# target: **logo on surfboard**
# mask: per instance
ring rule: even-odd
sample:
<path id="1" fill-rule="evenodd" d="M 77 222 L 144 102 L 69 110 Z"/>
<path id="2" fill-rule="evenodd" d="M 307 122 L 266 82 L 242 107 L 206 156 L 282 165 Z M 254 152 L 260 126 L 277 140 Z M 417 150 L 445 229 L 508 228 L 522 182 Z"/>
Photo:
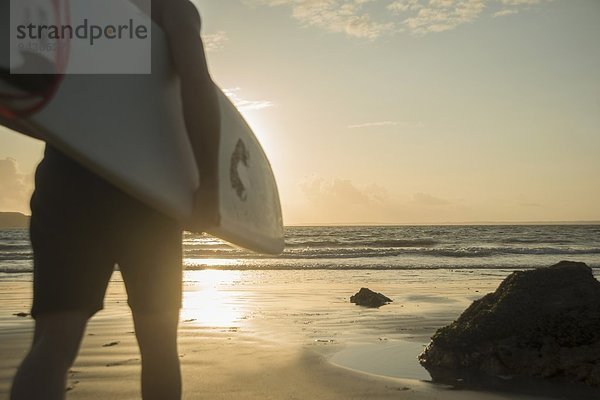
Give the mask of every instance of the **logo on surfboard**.
<path id="1" fill-rule="evenodd" d="M 247 193 L 249 186 L 248 168 L 249 166 L 250 155 L 243 141 L 239 139 L 231 156 L 230 167 L 230 182 L 238 197 L 243 201 L 247 201 Z"/>

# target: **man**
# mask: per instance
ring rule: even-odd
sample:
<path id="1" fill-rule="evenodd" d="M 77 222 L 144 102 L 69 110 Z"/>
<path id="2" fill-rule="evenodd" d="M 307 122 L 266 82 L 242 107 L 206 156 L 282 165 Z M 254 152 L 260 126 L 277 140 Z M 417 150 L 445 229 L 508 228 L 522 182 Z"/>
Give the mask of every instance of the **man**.
<path id="1" fill-rule="evenodd" d="M 119 265 L 126 287 L 142 358 L 142 395 L 145 400 L 162 399 L 177 399 L 181 397 L 181 382 L 177 341 L 177 330 L 181 300 L 181 227 L 174 221 L 126 194 L 84 168 L 48 144 L 44 158 L 36 172 L 36 189 L 31 201 L 32 214 L 30 231 L 34 257 L 34 296 L 32 315 L 35 320 L 35 332 L 32 346 L 15 376 L 10 399 L 63 399 L 65 395 L 66 375 L 76 358 L 88 319 L 103 307 L 104 294 L 115 264 Z M 152 0 L 152 17 L 166 32 L 176 70 L 180 77 L 185 121 L 195 155 L 204 178 L 196 200 L 205 226 L 215 225 L 219 220 L 216 170 L 219 140 L 218 107 L 214 85 L 209 75 L 200 34 L 201 23 L 197 9 L 187 0 Z"/>

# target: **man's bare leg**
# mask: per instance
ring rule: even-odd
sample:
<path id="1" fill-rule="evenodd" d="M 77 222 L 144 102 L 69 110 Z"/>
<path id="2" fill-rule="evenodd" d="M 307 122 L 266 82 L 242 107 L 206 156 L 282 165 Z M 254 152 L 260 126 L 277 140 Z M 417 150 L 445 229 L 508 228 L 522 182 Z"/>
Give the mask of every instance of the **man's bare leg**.
<path id="1" fill-rule="evenodd" d="M 179 315 L 178 311 L 153 314 L 133 313 L 136 334 L 142 358 L 142 396 L 144 400 L 175 400 L 181 398 L 181 378 L 179 356 L 177 346 L 177 331 Z"/>
<path id="2" fill-rule="evenodd" d="M 36 320 L 34 338 L 31 349 L 19 368 L 14 378 L 11 393 L 11 400 L 20 400 L 24 399 L 31 400 L 41 399 L 48 400 L 60 400 L 65 398 L 65 391 L 67 374 L 77 355 L 88 319 L 88 314 L 80 312 L 62 312 L 40 316 Z"/>

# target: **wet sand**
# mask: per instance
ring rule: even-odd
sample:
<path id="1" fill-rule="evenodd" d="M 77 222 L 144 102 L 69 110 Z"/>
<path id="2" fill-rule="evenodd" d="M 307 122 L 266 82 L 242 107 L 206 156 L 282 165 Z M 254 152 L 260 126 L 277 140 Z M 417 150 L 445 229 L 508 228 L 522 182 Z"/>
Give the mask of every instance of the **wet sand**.
<path id="1" fill-rule="evenodd" d="M 452 271 L 448 270 L 392 271 L 190 271 L 185 273 L 184 300 L 181 316 L 179 348 L 182 365 L 184 398 L 245 399 L 522 399 L 535 398 L 511 393 L 497 393 L 456 390 L 429 382 L 429 375 L 417 364 L 416 357 L 436 329 L 452 321 L 475 299 L 493 290 L 510 271 Z M 138 399 L 140 362 L 124 287 L 116 272 L 108 290 L 104 309 L 90 321 L 79 357 L 70 373 L 68 399 Z M 31 294 L 31 283 L 24 279 L 0 280 L 0 352 L 3 356 L 0 365 L 0 397 L 5 398 L 13 375 L 31 340 L 33 320 L 12 314 L 28 311 Z M 349 299 L 363 285 L 391 297 L 394 302 L 379 309 L 366 309 L 349 303 Z"/>

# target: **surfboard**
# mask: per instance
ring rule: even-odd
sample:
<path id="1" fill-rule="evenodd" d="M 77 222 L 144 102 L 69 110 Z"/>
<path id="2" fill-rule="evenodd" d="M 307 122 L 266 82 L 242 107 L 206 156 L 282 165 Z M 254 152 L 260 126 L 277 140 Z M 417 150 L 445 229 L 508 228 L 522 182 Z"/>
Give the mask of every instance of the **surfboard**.
<path id="1" fill-rule="evenodd" d="M 70 74 L 71 63 L 67 62 L 65 75 L 50 101 L 43 108 L 23 120 L 30 128 L 42 133 L 48 142 L 124 191 L 181 222 L 184 227 L 194 227 L 194 195 L 200 184 L 200 177 L 184 123 L 180 93 L 180 82 L 172 66 L 166 36 L 159 26 L 152 22 L 151 75 L 80 75 Z M 220 224 L 206 232 L 238 246 L 268 254 L 279 254 L 284 248 L 282 214 L 277 184 L 269 161 L 251 128 L 225 94 L 217 87 L 220 110 L 221 133 L 219 163 Z M 75 2 L 69 4 L 72 20 L 95 11 L 88 7 L 98 7 L 101 13 L 103 2 Z M 88 46 L 76 45 L 69 50 L 81 57 L 89 56 L 101 63 L 102 57 L 96 49 L 91 53 Z M 135 16 L 140 11 L 127 1 L 121 1 L 111 12 Z M 0 89 L 11 89 L 7 82 L 1 82 Z M 1 66 L 7 69 L 7 60 L 0 60 Z M 8 23 L 4 13 L 2 24 Z"/>

